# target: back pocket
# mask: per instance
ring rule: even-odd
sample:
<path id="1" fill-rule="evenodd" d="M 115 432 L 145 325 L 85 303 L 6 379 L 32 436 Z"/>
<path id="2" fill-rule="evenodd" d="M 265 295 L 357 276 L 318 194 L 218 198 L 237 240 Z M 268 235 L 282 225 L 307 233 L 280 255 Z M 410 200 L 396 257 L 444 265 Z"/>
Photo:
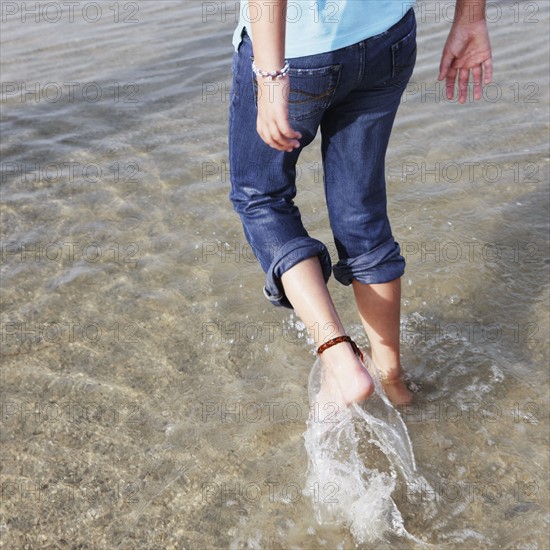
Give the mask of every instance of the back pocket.
<path id="1" fill-rule="evenodd" d="M 408 70 L 411 71 L 414 67 L 416 60 L 417 49 L 416 42 L 416 24 L 412 31 L 391 46 L 392 56 L 392 77 L 395 77 Z"/>
<path id="2" fill-rule="evenodd" d="M 331 102 L 338 85 L 341 69 L 341 65 L 330 66 L 317 68 L 290 68 L 288 72 L 290 80 L 290 90 L 287 89 L 289 106 L 289 118 L 292 120 L 302 120 L 313 116 L 327 109 Z M 253 74 L 253 81 L 255 102 L 257 107 L 257 102 L 258 84 L 255 76 Z"/>
<path id="3" fill-rule="evenodd" d="M 341 68 L 340 64 L 326 67 L 307 69 L 289 68 L 290 88 L 288 99 L 289 103 L 289 118 L 293 120 L 301 120 L 315 115 L 327 109 L 331 102 L 339 82 Z"/>

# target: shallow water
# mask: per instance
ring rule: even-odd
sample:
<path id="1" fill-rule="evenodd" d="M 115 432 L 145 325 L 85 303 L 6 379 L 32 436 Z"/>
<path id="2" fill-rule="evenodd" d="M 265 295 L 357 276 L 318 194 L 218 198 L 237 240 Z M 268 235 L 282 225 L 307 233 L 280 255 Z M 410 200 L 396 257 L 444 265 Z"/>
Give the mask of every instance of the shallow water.
<path id="1" fill-rule="evenodd" d="M 341 510 L 349 501 L 342 477 L 330 478 L 307 494 L 308 375 L 315 359 L 303 326 L 286 310 L 272 308 L 262 296 L 262 273 L 245 243 L 239 221 L 229 205 L 226 126 L 234 14 L 206 11 L 219 4 L 163 0 L 101 3 L 101 14 L 82 2 L 72 16 L 62 2 L 22 20 L 23 3 L 3 3 L 2 36 L 2 425 L 2 543 L 6 548 L 71 546 L 117 548 L 425 548 L 548 548 L 548 67 L 547 46 L 549 5 L 544 2 L 494 2 L 490 14 L 496 78 L 481 102 L 462 106 L 445 100 L 436 79 L 440 53 L 447 34 L 449 2 L 418 3 L 419 61 L 398 115 L 387 161 L 391 220 L 409 267 L 403 279 L 402 363 L 419 388 L 414 405 L 400 410 L 414 450 L 417 472 L 406 477 L 375 444 L 359 410 L 343 432 L 369 472 L 374 505 L 364 523 L 317 522 L 318 505 L 335 498 Z M 322 197 L 318 147 L 312 146 L 301 157 L 298 201 L 308 229 L 334 252 Z M 350 334 L 366 346 L 349 290 L 331 281 L 331 290 Z M 397 510 L 389 529 L 376 530 L 377 513 L 390 497 Z"/>
<path id="2" fill-rule="evenodd" d="M 304 438 L 309 460 L 308 473 L 305 492 L 313 502 L 318 524 L 344 525 L 350 529 L 356 543 L 379 543 L 389 536 L 395 535 L 422 544 L 424 543 L 406 531 L 401 514 L 392 497 L 399 474 L 401 483 L 412 485 L 421 482 L 431 490 L 431 486 L 417 471 L 411 442 L 405 425 L 401 417 L 385 396 L 371 361 L 366 357 L 366 363 L 375 383 L 375 391 L 366 404 L 343 409 L 333 402 L 322 405 L 317 401 L 322 376 L 319 359 L 315 363 L 309 378 L 310 413 Z"/>

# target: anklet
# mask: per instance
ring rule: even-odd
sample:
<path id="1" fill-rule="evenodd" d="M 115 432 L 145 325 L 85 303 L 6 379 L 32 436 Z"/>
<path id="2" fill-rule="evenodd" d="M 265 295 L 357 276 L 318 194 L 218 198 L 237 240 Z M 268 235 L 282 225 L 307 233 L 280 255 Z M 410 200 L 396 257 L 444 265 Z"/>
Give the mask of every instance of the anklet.
<path id="1" fill-rule="evenodd" d="M 317 354 L 320 355 L 327 349 L 335 345 L 343 342 L 347 342 L 351 345 L 354 352 L 363 362 L 364 359 L 363 354 L 358 347 L 354 341 L 348 336 L 339 336 L 334 338 L 333 338 L 318 347 Z"/>

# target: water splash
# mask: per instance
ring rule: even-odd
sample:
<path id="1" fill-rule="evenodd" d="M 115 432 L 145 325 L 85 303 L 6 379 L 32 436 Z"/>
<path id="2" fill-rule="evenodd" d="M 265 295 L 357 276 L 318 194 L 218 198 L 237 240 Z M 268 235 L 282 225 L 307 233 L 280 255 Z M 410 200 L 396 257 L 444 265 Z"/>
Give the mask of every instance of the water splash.
<path id="1" fill-rule="evenodd" d="M 311 497 L 318 522 L 324 524 L 343 524 L 348 526 L 357 543 L 371 542 L 384 540 L 390 533 L 424 545 L 426 544 L 406 531 L 402 515 L 392 497 L 398 480 L 413 484 L 422 479 L 425 487 L 430 485 L 417 473 L 413 451 L 407 429 L 398 411 L 391 405 L 384 392 L 372 363 L 366 358 L 368 371 L 373 375 L 376 390 L 363 407 L 355 404 L 348 408 L 339 408 L 333 403 L 325 404 L 322 411 L 315 407 L 321 381 L 321 367 L 318 358 L 310 374 L 309 385 L 311 412 L 304 437 L 309 463 L 305 493 Z"/>

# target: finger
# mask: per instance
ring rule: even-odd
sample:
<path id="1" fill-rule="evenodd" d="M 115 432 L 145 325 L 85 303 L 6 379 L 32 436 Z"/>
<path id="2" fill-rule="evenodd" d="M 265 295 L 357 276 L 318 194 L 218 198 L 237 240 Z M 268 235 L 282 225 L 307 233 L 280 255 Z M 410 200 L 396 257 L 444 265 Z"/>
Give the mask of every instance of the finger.
<path id="1" fill-rule="evenodd" d="M 257 126 L 257 131 L 263 141 L 272 148 L 282 151 L 290 152 L 294 149 L 299 147 L 301 143 L 295 138 L 301 138 L 301 134 L 291 129 L 287 121 L 283 121 L 282 125 L 276 119 L 266 120 L 258 117 Z M 290 138 L 284 135 L 285 132 L 291 135 Z M 283 125 L 283 129 L 279 128 Z"/>
<path id="2" fill-rule="evenodd" d="M 299 142 L 296 140 L 290 139 L 285 136 L 281 130 L 277 121 L 273 121 L 269 128 L 271 138 L 275 145 L 278 150 L 290 152 L 297 147 L 299 147 Z"/>
<path id="3" fill-rule="evenodd" d="M 265 132 L 269 135 L 270 145 L 278 149 L 289 152 L 301 146 L 298 140 L 301 136 L 300 132 L 295 132 L 289 125 L 288 121 L 273 119 L 267 127 Z"/>
<path id="4" fill-rule="evenodd" d="M 280 134 L 276 126 L 272 126 L 268 129 L 267 134 L 268 144 L 272 147 L 280 151 L 286 151 L 290 148 L 288 144 Z"/>
<path id="5" fill-rule="evenodd" d="M 482 91 L 482 66 L 478 65 L 472 69 L 472 75 L 474 86 L 474 100 L 481 100 L 483 92 Z"/>
<path id="6" fill-rule="evenodd" d="M 297 141 L 302 138 L 302 134 L 299 132 L 294 130 L 290 125 L 288 120 L 284 120 L 279 123 L 279 130 L 283 136 L 285 138 L 290 141 Z"/>
<path id="7" fill-rule="evenodd" d="M 281 129 L 281 131 L 286 138 L 298 140 L 302 138 L 302 134 L 298 131 L 295 131 L 292 127 L 291 128 L 289 124 L 286 129 Z"/>
<path id="8" fill-rule="evenodd" d="M 438 80 L 442 80 L 448 75 L 449 67 L 450 69 L 452 63 L 453 57 L 452 55 L 446 54 L 444 51 L 440 64 L 440 69 L 439 73 Z"/>
<path id="9" fill-rule="evenodd" d="M 283 144 L 278 142 L 269 126 L 269 125 L 262 123 L 264 122 L 259 122 L 257 126 L 257 131 L 261 139 L 269 146 L 275 149 L 283 151 L 287 149 Z"/>
<path id="10" fill-rule="evenodd" d="M 458 71 L 454 68 L 450 68 L 447 73 L 446 82 L 446 93 L 447 99 L 451 100 L 454 98 L 455 90 L 455 84 L 456 76 Z"/>
<path id="11" fill-rule="evenodd" d="M 468 93 L 468 86 L 469 76 L 470 70 L 466 68 L 460 68 L 458 77 L 459 97 L 459 103 L 463 103 L 466 101 Z"/>
<path id="12" fill-rule="evenodd" d="M 484 82 L 486 85 L 490 83 L 491 83 L 493 75 L 493 66 L 491 57 L 490 57 L 483 63 L 484 69 Z"/>

